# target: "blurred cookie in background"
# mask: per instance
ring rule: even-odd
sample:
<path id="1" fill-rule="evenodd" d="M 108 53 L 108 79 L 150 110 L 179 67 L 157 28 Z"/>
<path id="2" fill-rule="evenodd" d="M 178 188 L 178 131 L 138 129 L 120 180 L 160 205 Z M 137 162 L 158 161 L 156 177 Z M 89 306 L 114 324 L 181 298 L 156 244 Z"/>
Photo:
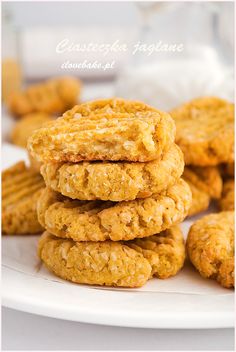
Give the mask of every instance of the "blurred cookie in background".
<path id="1" fill-rule="evenodd" d="M 27 147 L 27 141 L 28 139 L 35 130 L 41 127 L 46 122 L 50 121 L 53 117 L 45 113 L 33 113 L 25 116 L 20 120 L 16 123 L 12 130 L 10 138 L 11 142 L 16 145 L 25 148 Z"/>
<path id="2" fill-rule="evenodd" d="M 207 209 L 209 206 L 211 199 L 218 199 L 221 197 L 222 187 L 222 180 L 219 169 L 218 167 L 207 167 L 189 166 L 185 167 L 183 175 L 184 180 L 188 183 L 191 189 L 192 193 L 192 204 L 188 215 L 190 216 L 195 215 Z"/>
<path id="3" fill-rule="evenodd" d="M 15 116 L 21 117 L 21 116 L 35 112 L 42 112 L 50 114 L 55 115 L 61 114 L 78 103 L 81 90 L 81 80 L 71 77 L 61 77 L 48 80 L 41 83 L 30 85 L 29 87 L 22 91 L 12 94 L 8 101 L 8 108 L 10 112 Z"/>
<path id="4" fill-rule="evenodd" d="M 13 93 L 18 92 L 20 91 L 22 83 L 22 76 L 21 69 L 19 65 L 16 60 L 10 59 L 6 59 L 2 61 L 2 101 L 7 104 L 8 101 L 10 96 L 12 96 Z"/>
<path id="5" fill-rule="evenodd" d="M 211 199 L 208 193 L 207 193 L 203 191 L 191 182 L 189 181 L 187 181 L 192 193 L 192 203 L 188 213 L 188 216 L 193 216 L 206 210 L 207 210 L 210 204 Z"/>
<path id="6" fill-rule="evenodd" d="M 234 179 L 229 179 L 224 182 L 223 187 L 222 196 L 219 201 L 219 206 L 222 211 L 230 210 L 234 210 L 234 200 L 235 188 L 235 184 Z"/>
<path id="7" fill-rule="evenodd" d="M 215 97 L 201 97 L 186 103 L 171 111 L 170 114 L 175 120 L 177 130 L 176 137 L 176 142 L 183 151 L 186 165 L 207 166 L 214 166 L 223 163 L 234 163 L 234 104 L 225 100 Z"/>

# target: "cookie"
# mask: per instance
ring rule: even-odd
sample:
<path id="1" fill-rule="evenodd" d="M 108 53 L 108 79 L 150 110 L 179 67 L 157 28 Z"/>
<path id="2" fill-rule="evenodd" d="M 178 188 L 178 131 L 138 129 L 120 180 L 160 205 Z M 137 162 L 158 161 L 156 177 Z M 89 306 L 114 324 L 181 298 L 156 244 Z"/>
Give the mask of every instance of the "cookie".
<path id="1" fill-rule="evenodd" d="M 234 210 L 234 202 L 235 184 L 234 179 L 229 179 L 224 182 L 222 196 L 220 200 L 219 201 L 219 206 L 222 211 L 230 210 Z"/>
<path id="2" fill-rule="evenodd" d="M 157 277 L 161 279 L 165 279 L 176 275 L 181 268 L 183 267 L 185 259 L 185 245 L 182 232 L 179 226 L 174 226 L 169 229 L 162 232 L 156 235 L 144 238 L 138 238 L 134 240 L 130 241 L 123 242 L 123 244 L 127 245 L 143 255 L 147 259 L 150 264 L 152 268 L 151 277 Z"/>
<path id="3" fill-rule="evenodd" d="M 191 192 L 188 186 L 181 178 L 177 183 L 161 193 L 152 197 L 130 201 L 116 203 L 108 201 L 86 201 L 72 200 L 48 188 L 43 191 L 38 202 L 38 217 L 41 224 L 47 231 L 59 237 L 66 238 L 71 238 L 77 241 L 104 241 L 110 239 L 114 241 L 125 240 L 130 240 L 136 238 L 147 237 L 160 232 L 172 226 L 181 222 L 187 214 L 191 203 Z"/>
<path id="4" fill-rule="evenodd" d="M 51 271 L 61 278 L 77 283 L 96 285 L 131 287 L 139 287 L 145 284 L 147 280 L 154 276 L 164 279 L 174 275 L 182 268 L 185 257 L 185 248 L 182 233 L 177 226 L 158 235 L 148 238 L 125 242 L 114 242 L 110 241 L 100 242 L 76 242 L 70 239 L 62 239 L 45 232 L 40 239 L 38 249 L 39 256 L 46 266 Z"/>
<path id="5" fill-rule="evenodd" d="M 155 111 L 161 113 L 159 114 L 164 114 L 164 112 L 161 112 L 153 107 L 139 101 L 128 100 L 120 98 L 114 98 L 110 99 L 105 99 L 97 100 L 86 102 L 82 104 L 74 106 L 71 110 L 66 111 L 63 115 L 64 120 L 70 120 L 76 118 L 84 117 L 88 117 L 95 114 L 101 115 L 105 115 L 109 114 L 113 115 L 118 113 L 122 113 L 135 114 L 146 112 L 153 112 Z"/>
<path id="6" fill-rule="evenodd" d="M 229 288 L 234 286 L 234 212 L 231 211 L 212 214 L 205 216 L 193 224 L 190 229 L 187 240 L 187 253 L 192 263 L 203 277 L 217 280 L 224 287 Z"/>
<path id="7" fill-rule="evenodd" d="M 43 230 L 42 226 L 38 223 L 36 208 L 37 201 L 44 186 L 44 182 L 40 174 L 34 172 L 28 169 L 23 161 L 22 161 L 9 168 L 2 173 L 2 231 L 6 234 L 30 234 L 37 233 Z"/>
<path id="8" fill-rule="evenodd" d="M 45 163 L 50 162 L 78 162 L 83 160 L 90 161 L 94 160 L 146 162 L 157 159 L 163 155 L 164 151 L 168 150 L 170 146 L 174 141 L 175 135 L 175 126 L 172 118 L 167 114 L 156 110 L 141 103 L 131 102 L 117 99 L 103 101 L 104 108 L 96 110 L 90 114 L 85 107 L 90 105 L 82 104 L 55 121 L 49 123 L 44 127 L 34 132 L 28 142 L 28 147 L 31 154 L 34 158 Z M 92 105 L 96 106 L 96 101 Z"/>
<path id="9" fill-rule="evenodd" d="M 53 79 L 37 84 L 32 85 L 27 88 L 23 91 L 14 93 L 10 98 L 8 102 L 8 107 L 10 112 L 14 115 L 18 116 L 22 116 L 36 112 L 41 112 L 49 114 L 60 114 L 64 112 L 69 108 L 73 107 L 78 101 L 78 97 L 80 93 L 81 88 L 81 84 L 79 80 L 71 77 L 62 77 Z"/>
<path id="10" fill-rule="evenodd" d="M 189 216 L 195 215 L 207 209 L 209 206 L 211 198 L 216 199 L 220 198 L 222 190 L 222 179 L 220 173 L 219 167 L 205 167 L 189 166 L 184 168 L 183 178 L 189 185 L 192 192 L 192 204 L 189 211 Z"/>
<path id="11" fill-rule="evenodd" d="M 51 120 L 53 118 L 49 115 L 44 113 L 34 113 L 27 115 L 17 122 L 13 128 L 11 135 L 11 139 L 12 143 L 21 147 L 26 148 L 28 139 L 34 130 L 35 130 L 41 127 L 46 122 Z"/>
<path id="12" fill-rule="evenodd" d="M 84 162 L 72 164 L 72 163 L 59 164 L 55 163 L 44 164 L 41 168 L 41 174 L 43 175 L 46 185 L 58 192 L 73 199 L 88 200 L 94 200 L 98 199 L 115 201 L 132 200 L 139 198 L 146 198 L 151 196 L 156 193 L 159 193 L 175 183 L 181 177 L 184 168 L 183 155 L 180 149 L 177 145 L 173 144 L 160 160 L 156 160 L 145 163 L 113 162 Z"/>
<path id="13" fill-rule="evenodd" d="M 221 163 L 230 163 L 234 161 L 234 105 L 224 100 L 213 97 L 205 97 L 201 98 L 195 99 L 169 112 L 175 121 L 177 130 L 176 138 L 176 142 L 180 147 L 184 154 L 186 164 L 201 166 L 212 166 Z"/>
<path id="14" fill-rule="evenodd" d="M 43 163 L 39 162 L 32 157 L 29 153 L 28 151 L 29 167 L 30 169 L 36 172 L 40 173 L 40 171 L 42 164 Z"/>
<path id="15" fill-rule="evenodd" d="M 222 189 L 223 184 L 219 168 L 217 167 L 205 167 L 189 166 L 184 169 L 183 177 L 188 183 L 188 181 L 195 185 L 199 190 L 203 191 L 208 194 L 211 198 L 215 199 L 219 199 L 221 195 Z"/>
<path id="16" fill-rule="evenodd" d="M 192 203 L 190 208 L 188 212 L 188 216 L 193 216 L 208 209 L 211 199 L 208 193 L 204 192 L 190 181 L 186 180 L 190 188 L 192 195 Z"/>

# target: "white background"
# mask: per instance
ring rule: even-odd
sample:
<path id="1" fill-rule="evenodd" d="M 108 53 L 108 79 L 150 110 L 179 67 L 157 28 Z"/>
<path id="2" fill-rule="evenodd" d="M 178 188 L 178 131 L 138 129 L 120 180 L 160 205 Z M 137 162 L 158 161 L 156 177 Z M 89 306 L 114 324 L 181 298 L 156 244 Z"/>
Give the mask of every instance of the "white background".
<path id="1" fill-rule="evenodd" d="M 49 318 L 38 316 L 9 309 L 3 307 L 2 318 L 4 323 L 2 329 L 2 349 L 5 350 L 105 350 L 151 350 L 194 351 L 199 350 L 216 351 L 234 351 L 234 329 L 191 330 L 171 330 L 141 329 L 123 328 L 84 324 Z"/>

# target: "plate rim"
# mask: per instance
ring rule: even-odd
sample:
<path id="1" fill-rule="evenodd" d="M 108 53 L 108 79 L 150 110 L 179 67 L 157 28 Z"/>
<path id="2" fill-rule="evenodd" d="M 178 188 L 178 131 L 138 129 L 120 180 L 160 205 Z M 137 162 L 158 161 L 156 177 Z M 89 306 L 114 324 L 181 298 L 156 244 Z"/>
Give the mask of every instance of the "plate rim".
<path id="1" fill-rule="evenodd" d="M 11 290 L 7 289 L 6 284 L 2 281 L 2 305 L 5 307 L 15 309 L 20 311 L 47 317 L 71 321 L 85 323 L 118 327 L 160 329 L 203 329 L 234 328 L 234 311 L 217 311 L 213 312 L 205 311 L 196 311 L 193 316 L 192 312 L 181 311 L 181 316 L 176 312 L 172 312 L 172 313 L 164 311 L 158 313 L 158 319 L 157 319 L 151 315 L 150 310 L 144 314 L 132 314 L 131 316 L 120 314 L 117 310 L 114 312 L 104 310 L 101 315 L 101 310 L 94 311 L 82 309 L 77 305 L 76 310 L 67 309 L 62 305 L 58 308 L 58 299 L 54 302 L 50 301 L 46 302 L 42 300 L 39 305 L 38 300 L 33 298 L 30 301 L 28 297 L 17 296 L 17 290 Z M 2 271 L 8 271 L 15 272 L 15 270 L 10 268 L 2 267 Z M 43 280 L 42 278 L 30 277 L 30 280 Z M 23 277 L 28 275 L 21 272 L 16 272 Z M 87 288 L 83 288 L 85 293 L 86 289 Z M 48 283 L 52 283 L 50 280 Z"/>

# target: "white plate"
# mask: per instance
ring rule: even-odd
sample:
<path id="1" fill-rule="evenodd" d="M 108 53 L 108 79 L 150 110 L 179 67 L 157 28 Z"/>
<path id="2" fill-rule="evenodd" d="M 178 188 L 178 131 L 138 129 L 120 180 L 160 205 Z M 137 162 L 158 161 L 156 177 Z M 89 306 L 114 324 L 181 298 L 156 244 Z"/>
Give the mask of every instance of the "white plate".
<path id="1" fill-rule="evenodd" d="M 22 236 L 10 237 L 4 236 L 2 242 L 2 301 L 4 306 L 28 312 L 52 317 L 81 322 L 120 326 L 150 328 L 219 328 L 233 327 L 234 317 L 234 296 L 231 290 L 223 289 L 214 281 L 202 279 L 198 273 L 188 264 L 176 277 L 166 280 L 153 279 L 141 289 L 118 289 L 93 287 L 84 285 L 78 285 L 61 280 L 48 272 L 44 267 L 39 265 L 36 253 L 38 236 Z M 3 145 L 3 167 L 7 167 L 22 158 L 26 159 L 25 153 L 22 149 L 7 145 Z M 185 233 L 191 223 L 190 221 L 185 221 L 183 227 Z"/>

